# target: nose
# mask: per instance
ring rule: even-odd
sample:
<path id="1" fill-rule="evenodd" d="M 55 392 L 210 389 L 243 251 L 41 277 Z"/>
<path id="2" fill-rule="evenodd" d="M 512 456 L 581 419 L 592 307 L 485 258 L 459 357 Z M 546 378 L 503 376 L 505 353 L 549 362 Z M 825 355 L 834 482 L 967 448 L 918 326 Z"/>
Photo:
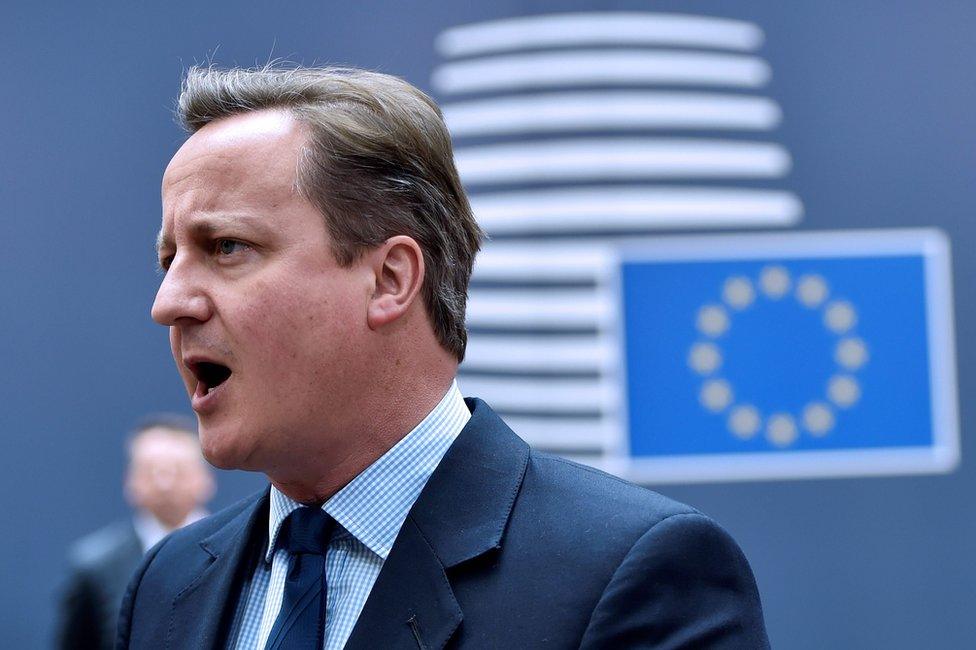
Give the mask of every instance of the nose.
<path id="1" fill-rule="evenodd" d="M 153 320 L 162 325 L 174 326 L 183 319 L 190 319 L 201 322 L 208 320 L 212 312 L 211 302 L 206 293 L 203 282 L 194 274 L 191 262 L 177 255 L 168 269 L 158 290 L 150 312 Z"/>

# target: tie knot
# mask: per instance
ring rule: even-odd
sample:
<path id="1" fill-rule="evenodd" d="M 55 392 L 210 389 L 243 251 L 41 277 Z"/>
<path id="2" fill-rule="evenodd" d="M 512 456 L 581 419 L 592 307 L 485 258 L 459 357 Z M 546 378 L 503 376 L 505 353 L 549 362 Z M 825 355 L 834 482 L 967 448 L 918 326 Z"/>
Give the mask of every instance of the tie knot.
<path id="1" fill-rule="evenodd" d="M 319 507 L 300 507 L 289 514 L 284 521 L 280 535 L 279 546 L 294 554 L 314 554 L 325 555 L 329 544 L 335 522 L 333 518 Z"/>

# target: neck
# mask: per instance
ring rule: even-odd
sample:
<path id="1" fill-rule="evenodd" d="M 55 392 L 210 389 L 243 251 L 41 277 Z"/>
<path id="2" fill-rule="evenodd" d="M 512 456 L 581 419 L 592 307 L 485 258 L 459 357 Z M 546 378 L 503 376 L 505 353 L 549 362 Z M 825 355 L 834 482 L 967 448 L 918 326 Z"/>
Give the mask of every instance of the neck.
<path id="1" fill-rule="evenodd" d="M 300 462 L 294 459 L 281 465 L 281 471 L 268 471 L 268 478 L 279 491 L 298 502 L 319 505 L 327 500 L 387 452 L 419 424 L 437 405 L 445 395 L 453 382 L 456 369 L 455 363 L 449 371 L 426 375 L 409 383 L 400 383 L 398 387 L 409 386 L 410 390 L 397 393 L 390 391 L 370 402 L 369 410 L 355 413 L 358 417 L 345 428 L 334 446 L 318 450 L 303 450 Z"/>

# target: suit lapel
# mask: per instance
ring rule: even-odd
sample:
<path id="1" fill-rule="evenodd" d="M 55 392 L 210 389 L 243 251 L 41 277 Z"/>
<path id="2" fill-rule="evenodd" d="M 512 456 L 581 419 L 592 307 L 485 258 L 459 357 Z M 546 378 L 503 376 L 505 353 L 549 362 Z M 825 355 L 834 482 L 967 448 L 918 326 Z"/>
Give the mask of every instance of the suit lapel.
<path id="1" fill-rule="evenodd" d="M 404 523 L 346 646 L 348 650 L 376 648 L 443 648 L 462 622 L 463 613 L 454 595 L 446 570 L 501 546 L 505 529 L 528 462 L 528 447 L 481 400 L 467 400 L 472 416 L 431 477 Z M 450 574 L 456 578 L 460 568 Z"/>
<path id="2" fill-rule="evenodd" d="M 443 566 L 414 522 L 408 517 L 375 584 L 346 646 L 346 650 L 385 648 L 442 648 L 461 622 L 462 614 L 446 577 Z"/>
<path id="3" fill-rule="evenodd" d="M 251 541 L 260 538 L 253 534 L 256 526 L 268 519 L 268 495 L 266 491 L 215 533 L 201 541 L 199 551 L 191 560 L 187 572 L 194 577 L 174 599 L 166 648 L 215 648 L 226 633 L 225 627 L 229 624 L 241 591 L 239 585 L 249 565 Z"/>

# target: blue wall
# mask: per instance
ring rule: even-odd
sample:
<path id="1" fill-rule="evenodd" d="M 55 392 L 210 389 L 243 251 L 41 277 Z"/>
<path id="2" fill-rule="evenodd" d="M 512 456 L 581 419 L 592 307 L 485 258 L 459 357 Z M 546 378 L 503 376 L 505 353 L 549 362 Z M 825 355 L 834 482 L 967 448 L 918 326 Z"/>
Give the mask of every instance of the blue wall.
<path id="1" fill-rule="evenodd" d="M 968 285 L 974 274 L 976 191 L 976 71 L 976 5 L 959 2 L 788 2 L 768 1 L 602 2 L 536 1 L 481 3 L 426 2 L 291 3 L 287 12 L 274 4 L 218 1 L 208 2 L 5 3 L 0 9 L 0 328 L 0 428 L 4 443 L 0 461 L 3 550 L 0 565 L 0 637 L 5 647 L 44 647 L 50 635 L 54 593 L 62 575 L 64 551 L 71 540 L 126 512 L 120 493 L 124 430 L 147 411 L 186 410 L 186 400 L 171 362 L 164 332 L 147 317 L 156 285 L 152 245 L 159 217 L 160 172 L 183 138 L 169 115 L 183 66 L 212 57 L 220 64 L 251 65 L 277 55 L 299 61 L 348 63 L 402 75 L 425 89 L 437 59 L 432 39 L 447 26 L 514 15 L 580 9 L 668 10 L 740 18 L 758 23 L 767 35 L 761 54 L 773 66 L 774 78 L 765 93 L 779 101 L 786 115 L 779 134 L 795 160 L 787 185 L 803 199 L 806 213 L 801 229 L 935 225 L 946 230 L 953 241 L 963 441 L 962 469 L 948 476 L 669 486 L 661 491 L 705 510 L 724 523 L 740 541 L 756 570 L 774 646 L 785 648 L 864 647 L 965 647 L 975 638 L 976 516 L 971 515 L 976 474 L 968 460 L 968 433 L 976 417 L 966 398 L 976 364 L 971 338 L 976 307 Z M 260 476 L 224 473 L 217 505 L 228 503 L 262 486 Z"/>

